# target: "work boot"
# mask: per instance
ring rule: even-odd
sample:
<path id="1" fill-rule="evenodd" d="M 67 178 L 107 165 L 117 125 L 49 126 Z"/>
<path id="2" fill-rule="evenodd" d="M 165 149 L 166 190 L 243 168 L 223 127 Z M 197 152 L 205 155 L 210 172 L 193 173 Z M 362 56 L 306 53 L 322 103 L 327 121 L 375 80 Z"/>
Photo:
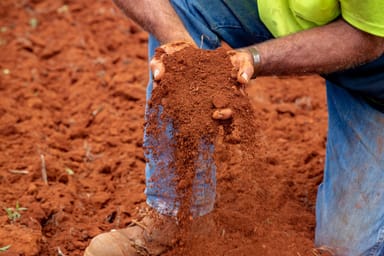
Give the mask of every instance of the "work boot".
<path id="1" fill-rule="evenodd" d="M 113 230 L 109 232 L 98 235 L 91 240 L 91 242 L 85 251 L 84 256 L 155 256 L 160 255 L 170 249 L 175 245 L 178 228 L 176 221 L 174 218 L 158 214 L 151 212 L 140 221 L 133 221 L 127 228 L 118 230 Z"/>

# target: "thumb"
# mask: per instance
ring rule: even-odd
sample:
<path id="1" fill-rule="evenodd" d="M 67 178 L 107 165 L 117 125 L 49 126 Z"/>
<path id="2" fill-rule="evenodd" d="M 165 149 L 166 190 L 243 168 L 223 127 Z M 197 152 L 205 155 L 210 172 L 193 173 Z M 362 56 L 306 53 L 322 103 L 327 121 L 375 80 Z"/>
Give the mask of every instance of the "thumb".
<path id="1" fill-rule="evenodd" d="M 239 69 L 237 75 L 237 81 L 243 84 L 247 84 L 253 75 L 254 71 L 253 62 L 252 56 L 248 52 L 244 52 L 244 54 L 242 57 L 241 61 L 237 62 L 239 63 Z"/>
<path id="2" fill-rule="evenodd" d="M 230 55 L 230 59 L 237 72 L 236 77 L 238 81 L 239 82 L 243 84 L 247 84 L 251 78 L 253 74 L 254 70 L 253 65 L 253 58 L 250 53 L 249 51 L 241 50 L 237 50 L 235 51 L 229 51 L 228 54 Z"/>
<path id="3" fill-rule="evenodd" d="M 153 76 L 154 80 L 157 81 L 161 79 L 164 74 L 165 70 L 165 67 L 162 61 L 156 58 L 153 58 L 150 62 L 150 66 Z"/>
<path id="4" fill-rule="evenodd" d="M 250 80 L 250 79 L 253 75 L 254 70 L 253 65 L 249 65 L 249 63 L 244 63 L 246 62 L 242 63 L 240 67 L 238 72 L 237 77 L 238 82 L 239 82 L 243 84 L 247 84 Z"/>

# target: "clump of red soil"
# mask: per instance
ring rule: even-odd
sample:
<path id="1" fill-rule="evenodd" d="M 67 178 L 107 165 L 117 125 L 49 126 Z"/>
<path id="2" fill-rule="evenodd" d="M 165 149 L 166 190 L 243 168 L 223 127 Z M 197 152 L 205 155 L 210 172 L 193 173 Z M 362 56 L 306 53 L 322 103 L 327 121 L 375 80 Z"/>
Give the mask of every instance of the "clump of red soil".
<path id="1" fill-rule="evenodd" d="M 162 59 L 165 66 L 165 73 L 158 85 L 153 91 L 152 98 L 149 104 L 153 109 L 147 121 L 147 131 L 150 136 L 157 137 L 166 132 L 163 123 L 172 123 L 174 140 L 173 145 L 158 145 L 157 149 L 150 145 L 154 158 L 161 161 L 161 151 L 169 147 L 173 148 L 173 165 L 176 175 L 177 193 L 180 198 L 180 209 L 177 216 L 182 225 L 184 221 L 191 219 L 190 207 L 193 191 L 193 182 L 196 177 L 196 172 L 198 168 L 199 154 L 204 154 L 203 159 L 207 159 L 214 153 L 209 151 L 209 147 L 202 148 L 202 142 L 206 145 L 217 145 L 220 133 L 223 132 L 225 142 L 240 144 L 244 154 L 248 159 L 244 160 L 249 163 L 255 161 L 251 157 L 258 147 L 257 134 L 260 129 L 256 124 L 256 118 L 250 102 L 242 89 L 242 85 L 232 76 L 233 68 L 226 50 L 222 48 L 215 50 L 203 50 L 192 47 L 188 47 L 169 55 L 165 54 L 161 48 L 157 49 L 157 55 L 162 55 Z M 213 111 L 219 109 L 228 108 L 234 112 L 229 120 L 216 120 L 212 118 Z M 212 170 L 208 169 L 204 178 L 209 180 Z M 158 170 L 165 175 L 170 173 L 166 166 L 163 170 Z M 205 168 L 210 168 L 213 164 Z"/>

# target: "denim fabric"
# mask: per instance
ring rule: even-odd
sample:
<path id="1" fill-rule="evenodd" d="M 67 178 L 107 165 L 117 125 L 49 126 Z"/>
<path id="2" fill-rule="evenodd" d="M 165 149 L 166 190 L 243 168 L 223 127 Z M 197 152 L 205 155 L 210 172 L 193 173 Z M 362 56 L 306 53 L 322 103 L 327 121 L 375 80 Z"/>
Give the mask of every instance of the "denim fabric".
<path id="1" fill-rule="evenodd" d="M 337 86 L 327 81 L 327 93 L 329 117 L 329 129 L 327 141 L 326 163 L 323 183 L 319 187 L 317 200 L 316 219 L 317 223 L 316 232 L 316 245 L 330 247 L 340 256 L 369 255 L 377 256 L 382 255 L 384 248 L 384 126 L 384 114 L 371 107 L 361 96 L 352 94 L 345 89 Z"/>
<path id="2" fill-rule="evenodd" d="M 371 62 L 355 68 L 323 76 L 326 78 L 326 79 L 339 86 L 344 87 L 360 94 L 369 99 L 373 100 L 373 102 L 384 103 L 384 54 L 381 57 Z M 379 107 L 381 106 L 377 105 Z"/>
<path id="3" fill-rule="evenodd" d="M 366 96 L 373 96 L 380 100 L 384 88 L 383 65 L 383 57 L 375 61 L 354 69 L 327 75 L 327 90 L 329 122 L 326 163 L 323 183 L 319 187 L 316 211 L 317 224 L 315 236 L 316 245 L 330 248 L 340 256 L 384 256 L 384 114 L 372 107 L 365 100 Z M 257 11 L 248 12 L 239 2 L 227 0 L 173 0 L 171 3 L 196 43 L 205 49 L 213 49 L 220 46 L 221 39 L 234 48 L 242 47 L 270 39 L 271 35 L 257 16 Z M 150 146 L 162 145 L 162 159 L 157 161 L 152 158 L 150 150 L 147 155 L 149 161 L 146 167 L 146 187 L 147 203 L 161 213 L 176 216 L 180 202 L 176 193 L 174 181 L 174 170 L 170 166 L 167 175 L 161 175 L 161 168 L 169 166 L 172 160 L 173 150 L 172 146 L 173 132 L 172 123 L 164 124 L 166 131 L 164 135 L 154 138 L 144 133 L 144 144 Z M 206 158 L 200 158 L 196 164 L 197 174 L 194 185 L 195 194 L 191 203 L 193 216 L 201 216 L 211 211 L 214 205 L 216 180 L 213 156 L 214 146 L 206 144 L 202 138 L 201 152 L 207 151 L 212 154 Z M 151 36 L 149 42 L 149 59 L 153 56 L 155 48 L 160 44 Z M 150 81 L 147 90 L 147 101 L 151 97 L 152 81 Z M 255 0 L 248 0 L 248 4 L 254 4 L 256 9 Z M 152 111 L 147 105 L 146 116 Z M 251 19 L 239 18 L 251 15 Z M 201 178 L 209 176 L 209 180 Z"/>

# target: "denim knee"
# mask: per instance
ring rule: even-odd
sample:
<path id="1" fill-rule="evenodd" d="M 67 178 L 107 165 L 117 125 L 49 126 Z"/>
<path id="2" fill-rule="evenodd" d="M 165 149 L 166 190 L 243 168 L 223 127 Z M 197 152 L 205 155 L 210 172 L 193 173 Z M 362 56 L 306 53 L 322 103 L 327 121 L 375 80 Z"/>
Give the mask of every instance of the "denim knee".
<path id="1" fill-rule="evenodd" d="M 383 229 L 384 221 L 384 114 L 370 106 L 364 99 L 328 81 L 327 86 L 327 93 L 329 121 L 326 155 L 326 160 L 323 183 L 319 186 L 316 210 L 316 231 L 315 238 L 317 246 L 324 246 L 330 248 L 339 256 L 354 256 L 381 255 L 384 237 Z"/>

